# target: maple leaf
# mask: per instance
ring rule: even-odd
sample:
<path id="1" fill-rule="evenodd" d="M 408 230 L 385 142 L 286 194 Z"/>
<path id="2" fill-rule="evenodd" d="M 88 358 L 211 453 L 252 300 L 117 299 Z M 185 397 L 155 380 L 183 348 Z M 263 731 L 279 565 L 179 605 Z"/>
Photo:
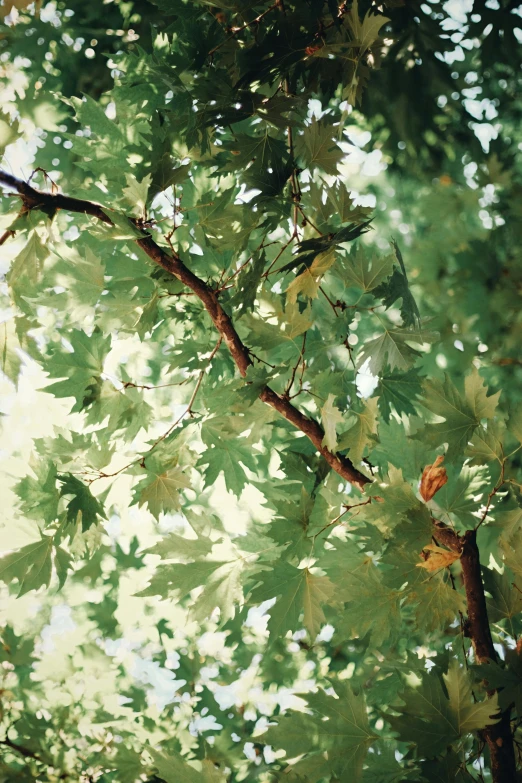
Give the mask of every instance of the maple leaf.
<path id="1" fill-rule="evenodd" d="M 27 293 L 24 287 L 27 283 L 34 284 L 38 283 L 42 273 L 44 260 L 48 257 L 48 251 L 36 231 L 33 231 L 24 247 L 12 262 L 7 278 L 9 285 L 19 295 Z"/>
<path id="2" fill-rule="evenodd" d="M 378 398 L 374 397 L 367 400 L 361 412 L 351 410 L 350 414 L 355 414 L 356 420 L 352 427 L 341 435 L 337 447 L 339 451 L 348 449 L 348 453 L 351 460 L 354 464 L 359 464 L 362 460 L 366 447 L 372 443 L 372 435 L 377 434 L 378 420 Z"/>
<path id="3" fill-rule="evenodd" d="M 444 418 L 444 422 L 433 424 L 428 424 L 423 431 L 423 437 L 428 438 L 433 445 L 448 444 L 446 459 L 451 462 L 466 448 L 480 422 L 481 418 L 493 416 L 498 399 L 498 394 L 487 397 L 487 392 L 479 375 L 475 369 L 465 380 L 465 396 L 461 395 L 447 374 L 443 383 L 435 379 L 425 382 L 424 387 L 425 396 L 423 400 L 423 405 L 436 415 Z"/>
<path id="4" fill-rule="evenodd" d="M 350 9 L 347 15 L 347 21 L 353 35 L 354 35 L 356 44 L 361 50 L 361 55 L 365 53 L 368 48 L 376 41 L 383 25 L 390 21 L 387 17 L 367 12 L 361 23 L 358 8 L 358 0 L 354 0 Z"/>
<path id="5" fill-rule="evenodd" d="M 486 427 L 479 425 L 473 435 L 465 451 L 466 456 L 470 457 L 471 463 L 479 465 L 494 461 L 501 462 L 504 455 L 502 446 L 503 434 L 500 423 L 495 421 L 488 421 Z"/>
<path id="6" fill-rule="evenodd" d="M 180 506 L 179 493 L 181 489 L 191 488 L 191 483 L 189 478 L 178 465 L 161 472 L 159 466 L 156 471 L 150 470 L 134 489 L 134 500 L 140 507 L 146 504 L 155 518 L 159 519 L 160 514 L 178 510 Z"/>
<path id="7" fill-rule="evenodd" d="M 517 637 L 518 623 L 513 619 L 522 612 L 522 580 L 515 578 L 506 569 L 501 575 L 498 571 L 491 569 L 484 569 L 483 575 L 484 585 L 491 597 L 486 599 L 488 610 L 488 614 L 492 622 L 498 623 L 503 622 L 513 639 Z"/>
<path id="8" fill-rule="evenodd" d="M 416 410 L 415 403 L 422 391 L 421 380 L 415 370 L 410 370 L 406 372 L 391 372 L 382 374 L 379 379 L 379 383 L 377 388 L 379 400 L 379 408 L 384 419 L 389 422 L 392 408 L 400 415 L 404 413 L 411 415 L 416 415 Z"/>
<path id="9" fill-rule="evenodd" d="M 44 360 L 43 366 L 52 378 L 60 378 L 65 379 L 52 384 L 45 387 L 45 391 L 57 397 L 73 397 L 77 400 L 73 410 L 81 410 L 87 394 L 87 389 L 102 373 L 104 360 L 110 349 L 111 341 L 111 336 L 103 337 L 99 329 L 95 329 L 90 336 L 83 331 L 74 329 L 68 336 L 73 351 L 66 351 L 56 345 L 49 358 Z"/>
<path id="10" fill-rule="evenodd" d="M 322 277 L 334 264 L 336 256 L 334 250 L 329 250 L 317 255 L 310 266 L 293 279 L 286 292 L 289 303 L 295 303 L 300 292 L 308 298 L 313 299 L 318 296 L 320 281 Z"/>
<path id="11" fill-rule="evenodd" d="M 329 578 L 314 575 L 308 568 L 299 569 L 287 563 L 281 562 L 263 578 L 263 582 L 253 590 L 250 599 L 253 603 L 259 603 L 277 597 L 275 605 L 269 610 L 270 616 L 268 627 L 271 638 L 284 637 L 289 630 L 294 631 L 298 629 L 300 616 L 304 612 L 304 622 L 312 640 L 316 637 L 322 624 L 326 621 L 321 604 L 330 602 L 334 594 L 334 586 Z"/>
<path id="12" fill-rule="evenodd" d="M 59 496 L 63 497 L 72 496 L 72 498 L 67 504 L 67 521 L 75 523 L 79 519 L 81 519 L 82 529 L 84 532 L 97 523 L 98 517 L 106 518 L 103 507 L 98 499 L 92 495 L 90 488 L 85 484 L 74 476 L 70 474 L 63 476 L 56 476 L 62 485 Z"/>
<path id="13" fill-rule="evenodd" d="M 428 553 L 421 563 L 417 563 L 417 567 L 423 568 L 429 572 L 432 573 L 449 566 L 459 559 L 460 554 L 443 548 L 433 544 L 429 544 L 423 547 L 423 552 L 426 551 Z"/>
<path id="14" fill-rule="evenodd" d="M 102 260 L 87 245 L 83 257 L 76 253 L 68 250 L 61 253 L 59 261 L 54 268 L 57 283 L 64 286 L 68 292 L 71 313 L 75 319 L 80 319 L 90 314 L 94 305 L 99 301 L 105 289 L 105 266 Z"/>
<path id="15" fill-rule="evenodd" d="M 482 467 L 465 465 L 460 469 L 449 469 L 448 480 L 437 493 L 434 504 L 457 523 L 474 526 L 477 521 L 477 516 L 488 480 L 487 472 Z"/>
<path id="16" fill-rule="evenodd" d="M 152 179 L 152 175 L 148 174 L 139 182 L 133 174 L 125 172 L 125 175 L 127 183 L 127 187 L 122 191 L 128 204 L 131 208 L 133 214 L 138 217 L 145 217 L 146 213 L 146 205 L 148 192 Z"/>
<path id="17" fill-rule="evenodd" d="M 500 690 L 498 695 L 500 708 L 504 711 L 514 702 L 518 716 L 522 716 L 522 660 L 517 650 L 505 650 L 505 657 L 506 655 L 504 666 L 491 660 L 486 663 L 473 667 L 473 669 L 481 679 L 486 680 L 488 686 L 492 689 Z"/>
<path id="18" fill-rule="evenodd" d="M 27 475 L 16 485 L 15 490 L 21 501 L 21 509 L 26 516 L 32 519 L 44 519 L 48 524 L 54 521 L 58 514 L 59 493 L 56 485 L 57 471 L 55 464 L 48 460 L 39 460 L 32 459 L 29 464 L 35 476 Z"/>
<path id="19" fill-rule="evenodd" d="M 403 323 L 406 327 L 413 326 L 420 327 L 421 318 L 417 305 L 411 293 L 409 286 L 405 267 L 401 252 L 395 240 L 392 240 L 392 245 L 397 263 L 390 278 L 387 282 L 382 284 L 374 290 L 374 296 L 381 298 L 385 307 L 388 308 L 399 299 L 401 300 L 400 310 Z"/>
<path id="20" fill-rule="evenodd" d="M 367 360 L 369 372 L 374 375 L 379 375 L 384 367 L 388 366 L 392 370 L 396 369 L 403 371 L 410 369 L 420 352 L 412 347 L 411 343 L 419 345 L 435 341 L 436 337 L 434 333 L 423 331 L 414 331 L 392 328 L 387 328 L 380 335 L 364 343 L 359 353 L 358 364 L 360 368 Z"/>
<path id="21" fill-rule="evenodd" d="M 335 395 L 329 394 L 326 402 L 321 410 L 321 417 L 325 434 L 322 443 L 326 447 L 334 453 L 337 449 L 337 444 L 336 425 L 343 422 L 343 416 L 339 409 L 334 405 Z"/>
<path id="22" fill-rule="evenodd" d="M 447 470 L 441 465 L 444 459 L 443 455 L 439 455 L 433 464 L 425 466 L 422 474 L 420 486 L 420 493 L 423 499 L 427 502 L 432 499 L 437 492 L 448 482 Z"/>
<path id="23" fill-rule="evenodd" d="M 394 706 L 395 710 L 401 713 L 401 717 L 389 717 L 388 720 L 401 737 L 406 736 L 417 745 L 420 754 L 429 758 L 437 756 L 466 733 L 480 729 L 497 722 L 498 702 L 497 694 L 481 702 L 473 701 L 472 684 L 466 670 L 460 668 L 457 661 L 453 660 L 448 671 L 444 676 L 445 692 L 441 681 L 436 674 L 423 674 L 418 688 L 411 688 L 400 694 L 405 706 Z"/>
<path id="24" fill-rule="evenodd" d="M 394 267 L 393 257 L 389 255 L 380 256 L 371 253 L 359 243 L 352 247 L 349 254 L 342 256 L 336 276 L 347 287 L 354 286 L 365 292 L 373 291 L 385 280 L 392 275 Z"/>
<path id="25" fill-rule="evenodd" d="M 52 574 L 53 556 L 53 549 L 55 554 L 55 561 L 61 586 L 65 580 L 65 576 L 70 560 L 69 556 L 63 549 L 55 546 L 53 536 L 44 536 L 38 541 L 27 545 L 0 558 L 0 580 L 8 584 L 17 579 L 19 587 L 18 598 L 30 591 L 38 589 L 43 586 L 49 586 Z"/>
<path id="26" fill-rule="evenodd" d="M 318 167 L 328 174 L 337 174 L 337 167 L 344 155 L 343 151 L 339 148 L 333 139 L 332 127 L 329 123 L 318 121 L 314 116 L 311 123 L 304 130 L 302 134 L 296 140 L 296 154 L 303 159 L 305 163 L 312 171 Z"/>
<path id="27" fill-rule="evenodd" d="M 275 727 L 271 727 L 263 737 L 266 741 L 277 748 L 284 748 L 289 759 L 305 754 L 302 759 L 291 764 L 292 770 L 298 775 L 302 774 L 312 783 L 333 774 L 342 783 L 352 783 L 360 778 L 364 761 L 368 748 L 376 739 L 369 726 L 363 694 L 356 695 L 347 683 L 336 681 L 335 686 L 337 698 L 320 691 L 307 697 L 308 705 L 313 714 L 309 715 L 295 712 L 287 716 L 283 716 Z"/>
<path id="28" fill-rule="evenodd" d="M 158 772 L 160 777 L 167 783 L 205 783 L 205 779 L 201 772 L 185 761 L 179 754 L 162 752 L 148 746 L 147 751 L 152 757 L 154 765 Z"/>
<path id="29" fill-rule="evenodd" d="M 360 559 L 358 563 L 346 564 L 346 556 L 341 550 L 337 550 L 336 571 L 327 566 L 334 583 L 337 587 L 336 598 L 347 603 L 335 622 L 336 630 L 340 638 L 367 637 L 371 648 L 379 648 L 383 643 L 392 641 L 397 638 L 401 595 L 397 590 L 391 589 L 384 584 L 377 568 L 369 557 Z"/>
<path id="30" fill-rule="evenodd" d="M 145 550 L 145 553 L 156 554 L 160 555 L 163 560 L 167 559 L 180 557 L 192 559 L 203 557 L 203 558 L 211 552 L 213 543 L 209 538 L 201 535 L 194 539 L 183 537 L 175 533 L 171 533 L 154 545 Z"/>
<path id="31" fill-rule="evenodd" d="M 227 559 L 206 559 L 199 550 L 197 561 L 188 563 L 160 564 L 146 589 L 137 594 L 141 596 L 160 596 L 165 599 L 175 593 L 180 600 L 197 588 L 203 587 L 190 609 L 194 618 L 201 621 L 208 618 L 217 607 L 220 611 L 220 622 L 224 623 L 234 617 L 236 605 L 243 602 L 243 585 L 247 574 L 254 574 L 261 568 L 252 557 L 245 557 L 244 553 L 234 546 L 226 551 Z M 224 554 L 222 547 L 216 556 Z"/>
<path id="32" fill-rule="evenodd" d="M 22 362 L 22 355 L 20 352 L 22 348 L 16 330 L 15 319 L 10 319 L 0 323 L 0 370 L 12 381 L 16 383 L 19 375 Z"/>

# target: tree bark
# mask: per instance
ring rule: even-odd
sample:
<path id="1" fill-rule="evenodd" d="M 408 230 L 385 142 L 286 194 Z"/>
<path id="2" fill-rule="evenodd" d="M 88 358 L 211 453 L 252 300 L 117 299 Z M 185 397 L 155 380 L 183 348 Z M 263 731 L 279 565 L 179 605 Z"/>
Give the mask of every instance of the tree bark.
<path id="1" fill-rule="evenodd" d="M 492 638 L 481 571 L 480 560 L 476 530 L 468 530 L 462 537 L 441 522 L 435 522 L 434 536 L 442 543 L 454 551 L 459 552 L 467 606 L 467 634 L 472 641 L 476 662 L 485 663 L 489 660 L 497 662 L 498 658 Z M 514 745 L 510 722 L 511 707 L 501 714 L 499 723 L 485 727 L 480 733 L 488 747 L 490 755 L 492 780 L 496 783 L 515 783 L 517 779 Z"/>

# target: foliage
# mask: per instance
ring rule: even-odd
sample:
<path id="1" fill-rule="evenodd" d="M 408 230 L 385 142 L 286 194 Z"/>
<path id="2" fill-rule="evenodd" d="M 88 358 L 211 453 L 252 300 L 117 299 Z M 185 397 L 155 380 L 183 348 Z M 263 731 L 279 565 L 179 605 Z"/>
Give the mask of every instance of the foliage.
<path id="1" fill-rule="evenodd" d="M 289 780 L 297 783 L 516 780 L 522 718 L 522 516 L 520 308 L 521 258 L 520 7 L 509 1 L 460 3 L 208 0 L 46 1 L 4 0 L 1 5 L 0 240 L 2 269 L 1 380 L 6 401 L 2 445 L 6 518 L 0 533 L 1 598 L 0 780 L 198 783 Z"/>

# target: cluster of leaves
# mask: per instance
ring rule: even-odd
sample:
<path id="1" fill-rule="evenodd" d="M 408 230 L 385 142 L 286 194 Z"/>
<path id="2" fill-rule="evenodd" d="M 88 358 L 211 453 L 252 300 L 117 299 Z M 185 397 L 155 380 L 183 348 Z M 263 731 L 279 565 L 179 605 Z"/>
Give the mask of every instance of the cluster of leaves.
<path id="1" fill-rule="evenodd" d="M 17 148 L 35 155 L 32 185 L 101 204 L 111 222 L 101 222 L 70 201 L 71 210 L 28 207 L 7 191 L 0 214 L 6 277 L 2 300 L 11 315 L 0 325 L 1 371 L 23 393 L 29 368 L 39 367 L 43 388 L 30 391 L 36 408 L 48 411 L 53 429 L 36 420 L 21 451 L 27 474 L 8 482 L 19 525 L 30 524 L 28 536 L 0 559 L 7 621 L 1 631 L 0 780 L 154 781 L 200 783 L 288 780 L 378 783 L 485 780 L 491 763 L 483 732 L 511 714 L 515 748 L 520 740 L 522 693 L 522 537 L 519 319 L 512 317 L 521 274 L 518 147 L 517 56 L 513 49 L 519 17 L 512 3 L 476 4 L 459 41 L 448 34 L 455 20 L 441 4 L 386 2 L 133 2 L 104 4 L 57 3 L 38 7 L 10 0 L 1 6 L 6 45 L 0 140 L 6 170 Z M 498 660 L 478 661 L 470 643 L 460 554 L 434 542 L 434 518 L 460 535 L 476 528 L 492 638 L 503 653 Z M 501 112 L 494 153 L 482 151 L 471 104 L 482 93 L 485 112 Z M 198 284 L 191 289 L 155 262 L 143 239 L 148 235 L 187 266 Z M 358 166 L 366 133 L 387 166 L 368 184 Z M 88 80 L 68 40 L 109 50 L 108 68 L 96 54 Z M 239 368 L 224 321 L 230 321 L 251 365 Z M 310 427 L 321 434 L 321 449 L 339 458 L 332 470 L 309 437 Z M 41 46 L 42 60 L 19 58 L 31 37 Z M 360 204 L 361 188 L 374 196 L 376 210 Z M 29 151 L 26 142 L 37 127 L 42 145 Z M 346 469 L 367 476 L 367 483 L 346 481 Z M 63 640 L 54 630 L 68 616 Z M 34 590 L 42 606 L 35 618 Z M 269 390 L 278 404 L 264 404 Z"/>

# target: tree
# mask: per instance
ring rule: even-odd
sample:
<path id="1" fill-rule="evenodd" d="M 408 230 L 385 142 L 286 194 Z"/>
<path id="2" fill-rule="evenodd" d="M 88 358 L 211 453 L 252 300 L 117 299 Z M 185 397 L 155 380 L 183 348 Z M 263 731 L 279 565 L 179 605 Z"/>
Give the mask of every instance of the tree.
<path id="1" fill-rule="evenodd" d="M 517 2 L 474 2 L 472 9 L 437 3 L 187 1 L 47 3 L 3 0 L 2 12 L 2 247 L 6 276 L 0 331 L 5 388 L 16 390 L 26 421 L 14 410 L 5 422 L 7 516 L 0 569 L 6 613 L 2 631 L 1 780 L 203 783 L 290 780 L 297 783 L 520 780 L 522 548 L 519 289 L 521 275 L 519 42 L 522 32 Z"/>

